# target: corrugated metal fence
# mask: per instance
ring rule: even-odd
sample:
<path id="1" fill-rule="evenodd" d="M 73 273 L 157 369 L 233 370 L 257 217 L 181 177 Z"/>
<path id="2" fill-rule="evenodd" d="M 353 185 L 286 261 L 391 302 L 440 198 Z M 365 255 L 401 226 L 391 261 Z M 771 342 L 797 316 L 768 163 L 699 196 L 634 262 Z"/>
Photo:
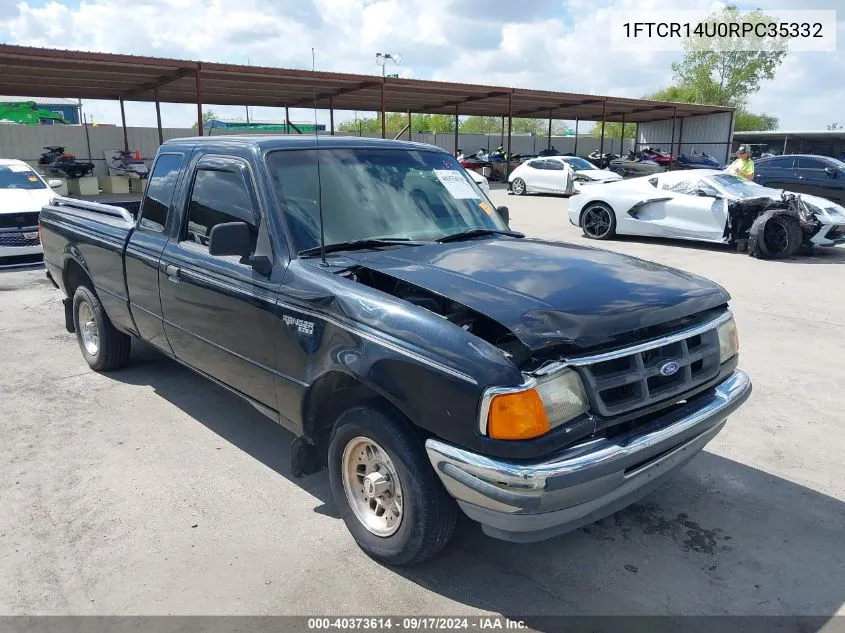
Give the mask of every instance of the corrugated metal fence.
<path id="1" fill-rule="evenodd" d="M 81 160 L 89 160 L 95 163 L 95 176 L 107 175 L 104 151 L 124 148 L 123 127 L 87 127 L 83 126 L 61 126 L 57 125 L 31 126 L 10 125 L 0 125 L 0 157 L 25 160 L 35 167 L 45 146 L 62 146 Z M 137 149 L 149 164 L 158 149 L 158 131 L 154 128 L 128 127 L 127 132 L 129 148 L 133 151 Z M 507 146 L 507 135 L 502 143 L 501 134 L 459 134 L 458 146 L 467 153 L 475 153 L 481 148 L 493 150 L 501 144 Z M 511 139 L 512 153 L 536 153 L 547 148 L 550 140 L 546 136 L 513 135 Z M 454 153 L 454 133 L 413 133 L 413 141 L 435 145 Z M 578 135 L 577 154 L 583 156 L 599 149 L 600 141 L 598 137 Z M 550 144 L 562 153 L 576 152 L 575 137 L 553 136 Z M 189 128 L 163 128 L 163 138 L 168 139 L 196 135 L 196 130 Z M 605 139 L 604 152 L 623 153 L 619 139 Z M 215 130 L 213 135 L 245 134 L 241 131 Z M 627 138 L 624 143 L 625 152 L 633 146 L 633 138 Z M 381 134 L 364 134 L 370 137 L 379 137 Z M 407 132 L 400 138 L 407 139 Z"/>

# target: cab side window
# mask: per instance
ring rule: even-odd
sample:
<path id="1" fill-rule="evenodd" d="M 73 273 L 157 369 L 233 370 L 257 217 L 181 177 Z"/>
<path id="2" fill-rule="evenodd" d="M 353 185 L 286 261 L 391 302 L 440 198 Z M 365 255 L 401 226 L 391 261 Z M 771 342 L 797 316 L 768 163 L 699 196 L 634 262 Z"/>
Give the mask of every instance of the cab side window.
<path id="1" fill-rule="evenodd" d="M 258 232 L 256 215 L 251 198 L 242 174 L 233 171 L 199 168 L 196 173 L 188 209 L 187 222 L 182 240 L 193 243 L 207 249 L 212 228 L 217 224 L 232 222 L 246 222 L 250 228 L 250 233 L 252 240 L 252 249 L 254 253 Z"/>

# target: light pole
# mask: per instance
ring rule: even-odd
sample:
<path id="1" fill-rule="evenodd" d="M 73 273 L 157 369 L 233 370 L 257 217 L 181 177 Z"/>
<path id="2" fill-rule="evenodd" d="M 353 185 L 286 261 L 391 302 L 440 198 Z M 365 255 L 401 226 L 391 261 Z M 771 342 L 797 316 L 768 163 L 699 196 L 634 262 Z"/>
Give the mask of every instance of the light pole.
<path id="1" fill-rule="evenodd" d="M 386 64 L 390 61 L 398 65 L 401 61 L 401 55 L 384 52 L 376 52 L 376 63 L 382 67 L 382 74 L 383 80 L 381 86 L 381 137 L 385 139 L 386 133 L 386 128 L 385 95 L 385 82 L 386 78 L 385 69 Z"/>
<path id="2" fill-rule="evenodd" d="M 386 64 L 390 61 L 398 65 L 401 63 L 401 55 L 397 54 L 393 54 L 388 52 L 376 52 L 376 61 L 377 65 L 381 66 L 382 70 L 382 74 L 383 78 L 386 77 L 385 70 Z"/>

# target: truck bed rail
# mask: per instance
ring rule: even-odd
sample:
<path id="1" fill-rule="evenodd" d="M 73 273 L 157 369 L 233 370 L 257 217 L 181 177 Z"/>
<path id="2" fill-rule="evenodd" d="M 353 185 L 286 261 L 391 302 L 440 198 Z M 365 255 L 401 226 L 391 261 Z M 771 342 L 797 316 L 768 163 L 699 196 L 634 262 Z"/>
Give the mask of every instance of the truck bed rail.
<path id="1" fill-rule="evenodd" d="M 58 207 L 69 207 L 121 218 L 128 222 L 135 222 L 135 217 L 131 212 L 121 206 L 106 204 L 91 201 L 81 200 L 62 196 L 58 196 L 52 200 L 51 204 Z"/>

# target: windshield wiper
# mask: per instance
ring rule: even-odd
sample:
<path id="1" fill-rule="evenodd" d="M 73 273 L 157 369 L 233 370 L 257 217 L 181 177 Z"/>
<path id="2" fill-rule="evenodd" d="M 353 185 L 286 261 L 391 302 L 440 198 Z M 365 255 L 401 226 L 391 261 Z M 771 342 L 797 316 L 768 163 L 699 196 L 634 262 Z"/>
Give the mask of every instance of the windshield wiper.
<path id="1" fill-rule="evenodd" d="M 401 245 L 410 246 L 423 244 L 426 242 L 415 241 L 402 237 L 393 237 L 389 238 L 375 238 L 354 240 L 324 245 L 325 251 L 327 253 L 349 250 L 361 250 L 375 248 L 383 246 Z M 301 256 L 309 256 L 322 254 L 322 246 L 315 246 L 297 252 Z"/>
<path id="2" fill-rule="evenodd" d="M 443 243 L 446 242 L 458 241 L 469 238 L 487 235 L 502 235 L 521 238 L 526 236 L 524 234 L 516 231 L 475 228 L 448 235 L 438 239 L 435 241 Z"/>

